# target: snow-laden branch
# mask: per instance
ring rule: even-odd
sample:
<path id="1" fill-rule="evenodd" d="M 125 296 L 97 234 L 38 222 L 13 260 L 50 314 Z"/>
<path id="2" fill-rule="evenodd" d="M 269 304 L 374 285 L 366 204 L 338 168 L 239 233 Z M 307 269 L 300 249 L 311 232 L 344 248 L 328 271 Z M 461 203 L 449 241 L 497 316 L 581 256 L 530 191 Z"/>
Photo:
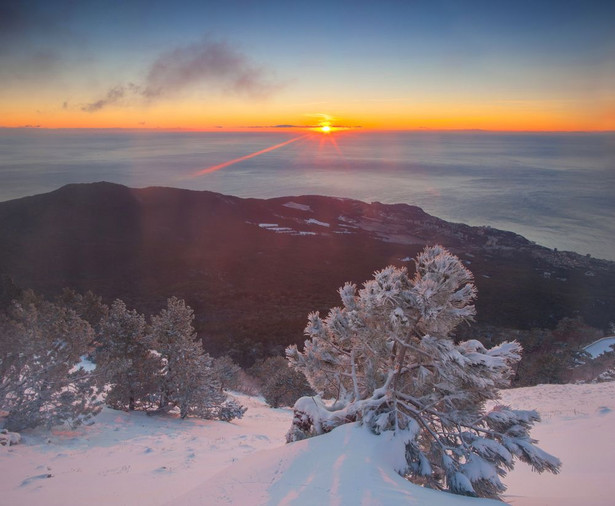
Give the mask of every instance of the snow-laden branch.
<path id="1" fill-rule="evenodd" d="M 327 432 L 340 424 L 359 421 L 376 433 L 413 431 L 413 437 L 405 440 L 407 467 L 403 472 L 408 478 L 432 487 L 466 495 L 497 497 L 506 489 L 500 479 L 514 466 L 514 457 L 530 464 L 535 470 L 557 472 L 561 462 L 537 447 L 528 432 L 539 418 L 536 412 L 516 411 L 501 405 L 486 413 L 485 402 L 498 398 L 498 389 L 508 385 L 514 366 L 521 358 L 521 346 L 513 340 L 487 350 L 479 341 L 471 340 L 455 344 L 449 336 L 456 326 L 472 319 L 475 313 L 473 302 L 476 294 L 472 275 L 456 257 L 440 246 L 424 249 L 416 260 L 416 273 L 411 279 L 405 268 L 388 267 L 378 272 L 358 290 L 354 285 L 347 284 L 339 290 L 343 306 L 332 310 L 324 320 L 316 313 L 309 314 L 304 350 L 289 347 L 286 355 L 293 366 L 304 373 L 319 396 L 300 399 L 295 406 L 295 417 L 287 438 L 291 441 Z M 339 391 L 352 393 L 329 406 L 321 398 L 334 398 Z"/>

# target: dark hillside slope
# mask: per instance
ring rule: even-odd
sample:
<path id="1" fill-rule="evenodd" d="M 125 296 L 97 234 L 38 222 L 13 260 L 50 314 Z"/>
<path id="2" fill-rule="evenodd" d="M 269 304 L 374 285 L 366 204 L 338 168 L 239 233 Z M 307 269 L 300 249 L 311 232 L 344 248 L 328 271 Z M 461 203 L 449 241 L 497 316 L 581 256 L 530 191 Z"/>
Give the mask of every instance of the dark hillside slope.
<path id="1" fill-rule="evenodd" d="M 287 197 L 267 200 L 237 198 L 213 193 L 164 188 L 133 189 L 110 183 L 68 185 L 47 194 L 0 203 L 0 271 L 9 275 L 18 286 L 32 288 L 52 296 L 66 286 L 101 294 L 108 301 L 118 297 L 145 313 L 157 312 L 169 295 L 181 296 L 196 310 L 198 330 L 211 351 L 270 348 L 301 341 L 307 313 L 313 310 L 325 310 L 338 303 L 337 288 L 347 281 L 362 283 L 376 270 L 390 264 L 413 266 L 410 259 L 427 244 L 441 243 L 460 257 L 474 273 L 479 291 L 478 321 L 516 328 L 551 327 L 563 316 L 581 315 L 588 323 L 602 328 L 615 319 L 615 263 L 542 248 L 513 233 L 444 222 L 408 205 L 387 205 L 316 196 Z"/>

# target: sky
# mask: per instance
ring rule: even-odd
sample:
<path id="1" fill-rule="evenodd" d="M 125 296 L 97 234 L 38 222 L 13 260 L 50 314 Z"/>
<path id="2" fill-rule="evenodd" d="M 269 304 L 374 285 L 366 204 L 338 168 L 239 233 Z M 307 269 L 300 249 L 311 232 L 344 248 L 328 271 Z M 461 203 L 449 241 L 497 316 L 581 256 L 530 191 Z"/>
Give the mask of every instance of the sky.
<path id="1" fill-rule="evenodd" d="M 323 125 L 381 130 L 408 129 L 560 130 L 571 131 L 615 130 L 615 1 L 533 1 L 385 0 L 355 1 L 142 0 L 108 1 L 70 0 L 16 1 L 0 0 L 0 126 L 59 128 L 141 128 L 207 130 L 272 129 Z"/>

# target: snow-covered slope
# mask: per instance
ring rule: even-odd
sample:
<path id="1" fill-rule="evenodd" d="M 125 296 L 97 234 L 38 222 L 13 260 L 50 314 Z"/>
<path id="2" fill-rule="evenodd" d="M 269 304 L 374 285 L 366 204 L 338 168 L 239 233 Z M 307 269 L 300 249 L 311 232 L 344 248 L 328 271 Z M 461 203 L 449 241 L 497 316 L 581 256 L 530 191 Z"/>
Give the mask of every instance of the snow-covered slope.
<path id="1" fill-rule="evenodd" d="M 476 505 L 498 503 L 460 497 L 415 487 L 394 473 L 394 455 L 386 451 L 386 442 L 354 426 L 342 427 L 328 435 L 289 445 L 284 445 L 284 435 L 290 424 L 291 410 L 268 409 L 260 399 L 241 396 L 240 401 L 249 408 L 244 419 L 231 423 L 178 419 L 170 417 L 150 417 L 142 413 L 126 413 L 105 409 L 94 425 L 73 431 L 24 432 L 22 445 L 0 448 L 0 503 L 15 506 L 61 505 L 158 505 L 167 504 L 196 505 L 237 504 L 245 505 L 280 504 L 306 505 L 323 504 L 353 505 L 357 504 Z M 615 460 L 615 382 L 589 385 L 550 385 L 504 391 L 502 400 L 516 408 L 537 408 L 544 419 L 533 432 L 543 448 L 561 458 L 564 466 L 560 475 L 537 475 L 522 463 L 504 480 L 509 487 L 505 500 L 515 506 L 565 506 L 580 505 L 605 506 L 614 504 L 615 482 L 612 478 Z"/>
<path id="2" fill-rule="evenodd" d="M 181 506 L 200 506 L 206 504 L 320 505 L 383 505 L 416 504 L 435 506 L 478 506 L 501 505 L 500 501 L 480 500 L 443 493 L 411 484 L 394 471 L 395 461 L 400 457 L 385 436 L 378 437 L 370 433 L 365 427 L 350 424 L 336 428 L 330 433 L 265 452 L 256 453 L 212 478 L 196 489 L 178 499 Z"/>
<path id="3" fill-rule="evenodd" d="M 514 389 L 502 392 L 502 401 L 514 408 L 535 408 L 541 413 L 542 421 L 531 433 L 539 441 L 541 447 L 560 458 L 564 464 L 559 475 L 539 475 L 532 472 L 528 466 L 521 464 L 503 481 L 509 486 L 505 500 L 515 506 L 611 506 L 615 504 L 615 482 L 613 478 L 615 471 L 615 382 L 580 385 L 542 385 L 537 387 Z"/>
<path id="4" fill-rule="evenodd" d="M 613 351 L 615 346 L 615 336 L 611 336 L 609 337 L 605 337 L 598 340 L 585 347 L 584 351 L 590 354 L 592 358 L 596 358 L 602 354 L 608 352 Z"/>
<path id="5" fill-rule="evenodd" d="M 105 408 L 93 425 L 72 430 L 28 431 L 23 433 L 22 444 L 10 447 L 0 447 L 0 505 L 29 506 L 135 505 L 146 504 L 150 506 L 164 504 L 184 493 L 233 463 L 256 451 L 281 445 L 292 416 L 289 409 L 269 409 L 261 399 L 238 395 L 239 402 L 249 408 L 243 419 L 231 423 L 190 419 L 183 420 L 169 416 L 149 416 L 141 412 L 126 413 Z"/>

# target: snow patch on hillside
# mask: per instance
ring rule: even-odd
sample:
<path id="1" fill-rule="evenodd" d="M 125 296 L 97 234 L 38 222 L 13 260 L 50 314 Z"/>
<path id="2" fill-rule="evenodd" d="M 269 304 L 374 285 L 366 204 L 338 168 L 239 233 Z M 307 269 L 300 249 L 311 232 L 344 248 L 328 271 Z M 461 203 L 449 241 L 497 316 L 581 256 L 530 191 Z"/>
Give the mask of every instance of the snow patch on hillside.
<path id="1" fill-rule="evenodd" d="M 299 236 L 318 235 L 314 232 L 310 231 L 304 231 L 296 230 L 290 227 L 282 226 L 276 223 L 259 223 L 258 226 L 263 229 L 277 233 L 281 233 L 295 236 Z"/>
<path id="2" fill-rule="evenodd" d="M 288 208 L 295 209 L 308 212 L 312 212 L 311 206 L 298 203 L 292 202 L 293 201 L 283 204 L 283 206 Z"/>
<path id="3" fill-rule="evenodd" d="M 310 219 L 305 220 L 305 223 L 309 224 L 313 224 L 324 227 L 330 227 L 330 224 L 325 222 L 320 221 L 315 219 L 310 218 Z"/>
<path id="4" fill-rule="evenodd" d="M 602 338 L 589 345 L 584 348 L 584 351 L 590 354 L 592 358 L 596 358 L 604 353 L 608 352 L 613 351 L 615 344 L 615 336 L 611 336 Z"/>

